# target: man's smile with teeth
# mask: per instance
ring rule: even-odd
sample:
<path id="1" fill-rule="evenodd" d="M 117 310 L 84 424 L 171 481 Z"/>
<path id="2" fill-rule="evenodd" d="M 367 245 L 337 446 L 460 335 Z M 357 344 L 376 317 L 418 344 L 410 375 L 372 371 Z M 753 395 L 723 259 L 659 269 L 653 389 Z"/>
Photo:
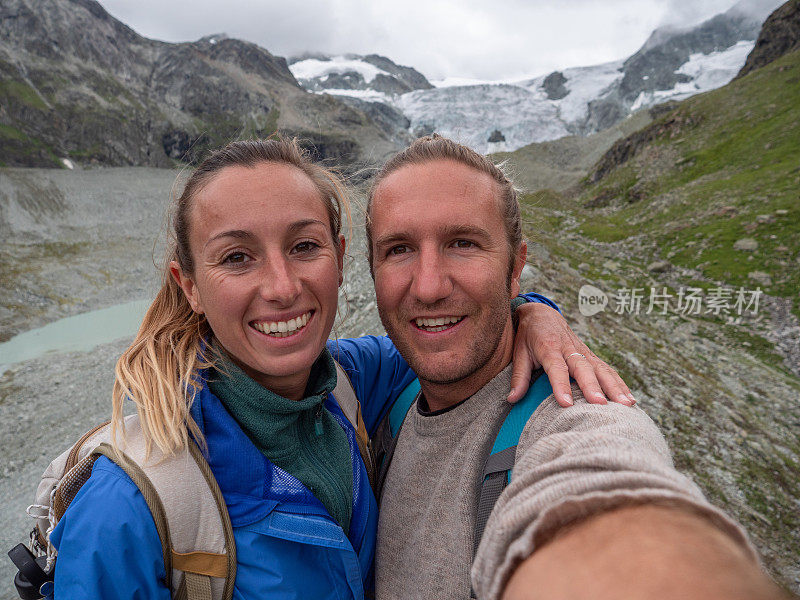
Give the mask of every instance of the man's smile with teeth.
<path id="1" fill-rule="evenodd" d="M 310 311 L 300 316 L 287 321 L 253 322 L 252 327 L 270 336 L 280 338 L 292 335 L 306 326 L 311 316 L 313 311 Z"/>
<path id="2" fill-rule="evenodd" d="M 463 316 L 444 316 L 446 317 L 422 318 L 418 318 L 414 319 L 416 326 L 421 329 L 428 332 L 439 332 L 449 328 L 463 319 Z"/>

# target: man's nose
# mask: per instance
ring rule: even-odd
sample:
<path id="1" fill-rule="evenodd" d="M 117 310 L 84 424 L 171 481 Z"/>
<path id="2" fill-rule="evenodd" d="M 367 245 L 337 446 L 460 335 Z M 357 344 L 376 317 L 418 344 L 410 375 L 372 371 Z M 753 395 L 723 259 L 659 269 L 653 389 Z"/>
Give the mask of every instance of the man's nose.
<path id="1" fill-rule="evenodd" d="M 285 306 L 292 304 L 301 294 L 302 286 L 300 279 L 290 263 L 284 256 L 269 257 L 261 274 L 260 293 L 263 299 Z"/>
<path id="2" fill-rule="evenodd" d="M 416 267 L 411 285 L 411 291 L 417 301 L 426 304 L 431 304 L 448 297 L 452 293 L 453 287 L 452 280 L 444 260 L 436 249 L 424 249 L 419 252 Z"/>

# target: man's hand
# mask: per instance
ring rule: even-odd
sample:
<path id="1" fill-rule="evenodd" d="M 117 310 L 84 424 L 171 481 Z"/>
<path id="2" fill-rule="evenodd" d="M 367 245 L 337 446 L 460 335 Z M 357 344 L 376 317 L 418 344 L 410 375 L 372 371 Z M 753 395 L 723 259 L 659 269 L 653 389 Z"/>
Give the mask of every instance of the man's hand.
<path id="1" fill-rule="evenodd" d="M 625 507 L 596 515 L 567 528 L 524 560 L 514 572 L 504 590 L 503 600 L 523 600 L 539 598 L 554 600 L 680 599 L 685 600 L 789 600 L 761 570 L 747 551 L 705 518 L 684 510 L 653 505 Z"/>
<path id="2" fill-rule="evenodd" d="M 532 371 L 541 366 L 547 374 L 553 389 L 555 398 L 562 407 L 573 405 L 569 376 L 575 379 L 589 403 L 604 404 L 609 400 L 632 406 L 635 400 L 628 387 L 615 370 L 595 355 L 575 334 L 560 313 L 546 304 L 530 302 L 517 308 L 518 326 L 514 347 L 511 392 L 508 397 L 509 402 L 515 402 L 523 397 L 529 386 Z"/>

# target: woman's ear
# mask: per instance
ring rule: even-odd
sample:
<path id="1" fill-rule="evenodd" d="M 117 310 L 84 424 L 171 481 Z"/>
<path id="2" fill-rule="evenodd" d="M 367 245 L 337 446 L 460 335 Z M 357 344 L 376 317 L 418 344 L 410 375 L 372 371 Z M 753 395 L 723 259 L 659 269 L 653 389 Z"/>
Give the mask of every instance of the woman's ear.
<path id="1" fill-rule="evenodd" d="M 193 311 L 199 314 L 205 313 L 200 302 L 195 283 L 192 278 L 184 274 L 177 261 L 172 260 L 169 266 L 170 272 L 173 278 L 181 288 Z"/>

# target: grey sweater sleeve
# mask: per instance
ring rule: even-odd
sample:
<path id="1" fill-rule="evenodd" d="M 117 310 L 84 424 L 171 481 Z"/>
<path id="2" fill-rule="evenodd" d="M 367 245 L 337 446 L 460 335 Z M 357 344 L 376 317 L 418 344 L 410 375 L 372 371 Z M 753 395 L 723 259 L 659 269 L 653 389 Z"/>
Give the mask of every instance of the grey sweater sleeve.
<path id="1" fill-rule="evenodd" d="M 599 405 L 588 404 L 578 390 L 574 388 L 575 405 L 567 409 L 561 408 L 551 396 L 536 411 L 526 425 L 518 445 L 512 481 L 500 497 L 489 519 L 471 572 L 473 587 L 479 598 L 492 600 L 500 597 L 505 585 L 516 567 L 538 548 L 540 541 L 568 523 L 626 504 L 659 503 L 683 507 L 708 519 L 740 543 L 757 560 L 757 555 L 743 530 L 721 511 L 708 503 L 697 486 L 675 469 L 665 440 L 651 419 L 638 407 L 631 408 L 614 403 Z"/>

